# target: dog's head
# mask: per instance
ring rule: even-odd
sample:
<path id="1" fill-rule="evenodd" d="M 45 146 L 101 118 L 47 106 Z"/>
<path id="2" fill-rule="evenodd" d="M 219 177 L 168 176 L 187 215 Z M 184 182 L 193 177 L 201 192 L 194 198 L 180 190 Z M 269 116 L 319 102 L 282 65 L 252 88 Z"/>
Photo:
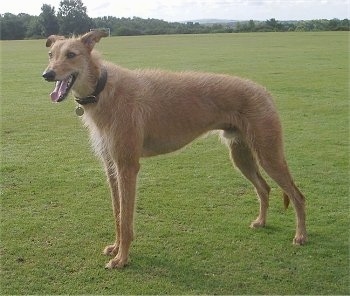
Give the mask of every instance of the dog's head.
<path id="1" fill-rule="evenodd" d="M 66 38 L 62 36 L 54 35 L 49 36 L 46 42 L 46 47 L 50 47 L 49 56 L 49 64 L 48 66 L 42 75 L 46 81 L 56 82 L 55 88 L 51 95 L 52 102 L 61 102 L 66 98 L 80 74 L 86 72 L 89 65 L 88 61 L 89 61 L 92 50 L 94 46 L 102 37 L 106 37 L 107 33 L 104 31 L 92 31 L 80 37 L 76 38 Z"/>

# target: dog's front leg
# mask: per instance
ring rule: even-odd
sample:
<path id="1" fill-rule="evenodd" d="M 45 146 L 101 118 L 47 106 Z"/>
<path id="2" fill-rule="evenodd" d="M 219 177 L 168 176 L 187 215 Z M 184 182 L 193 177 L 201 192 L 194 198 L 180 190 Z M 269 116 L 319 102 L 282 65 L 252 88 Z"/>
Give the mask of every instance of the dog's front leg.
<path id="1" fill-rule="evenodd" d="M 136 184 L 137 176 L 139 169 L 139 164 L 138 160 L 134 160 L 130 161 L 122 161 L 117 163 L 117 175 L 118 187 L 120 202 L 120 227 L 119 246 L 117 255 L 111 260 L 109 262 L 105 267 L 109 269 L 114 268 L 121 268 L 125 266 L 128 262 L 128 258 L 130 246 L 133 239 L 133 225 L 135 201 L 136 189 Z"/>
<path id="2" fill-rule="evenodd" d="M 109 183 L 112 201 L 113 212 L 115 220 L 116 236 L 115 243 L 106 247 L 103 252 L 106 255 L 113 256 L 117 255 L 119 248 L 120 226 L 120 203 L 118 186 L 117 175 L 117 169 L 115 164 L 108 153 L 106 151 L 102 156 L 107 177 Z"/>

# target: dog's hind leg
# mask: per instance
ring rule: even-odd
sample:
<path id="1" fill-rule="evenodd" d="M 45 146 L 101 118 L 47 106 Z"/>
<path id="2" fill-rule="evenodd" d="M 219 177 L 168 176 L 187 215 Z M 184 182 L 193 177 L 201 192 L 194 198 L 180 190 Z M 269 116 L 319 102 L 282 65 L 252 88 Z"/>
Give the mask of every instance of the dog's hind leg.
<path id="1" fill-rule="evenodd" d="M 270 177 L 281 187 L 284 192 L 285 199 L 288 197 L 292 202 L 294 206 L 296 213 L 296 233 L 292 244 L 301 245 L 306 243 L 307 239 L 306 224 L 305 219 L 305 198 L 298 188 L 295 184 L 290 173 L 286 162 L 284 158 L 279 158 L 277 153 L 273 153 L 271 150 L 270 152 L 264 153 L 260 153 L 259 157 L 261 165 Z"/>
<path id="2" fill-rule="evenodd" d="M 285 202 L 288 196 L 293 203 L 296 213 L 296 234 L 293 243 L 299 245 L 306 243 L 307 238 L 305 216 L 305 198 L 295 184 L 289 171 L 287 163 L 284 156 L 282 137 L 280 129 L 275 128 L 274 130 L 271 129 L 268 134 L 260 132 L 257 126 L 255 130 L 254 147 L 260 164 L 266 172 L 279 186 L 284 192 Z"/>
<path id="3" fill-rule="evenodd" d="M 270 188 L 269 186 L 261 175 L 254 155 L 251 150 L 246 144 L 243 139 L 238 136 L 231 139 L 226 139 L 230 152 L 231 159 L 235 165 L 242 173 L 254 186 L 258 197 L 260 202 L 260 209 L 258 217 L 249 225 L 253 228 L 264 227 L 266 223 L 266 219 L 269 202 L 269 196 Z M 224 136 L 225 138 L 225 131 Z"/>

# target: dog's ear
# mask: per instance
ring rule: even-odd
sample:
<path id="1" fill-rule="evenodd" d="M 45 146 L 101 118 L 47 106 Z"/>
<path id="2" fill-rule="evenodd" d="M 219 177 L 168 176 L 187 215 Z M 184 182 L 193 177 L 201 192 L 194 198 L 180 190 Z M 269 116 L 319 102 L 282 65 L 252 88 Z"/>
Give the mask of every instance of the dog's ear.
<path id="1" fill-rule="evenodd" d="M 46 43 L 46 47 L 50 47 L 58 40 L 64 40 L 65 38 L 64 36 L 56 35 L 50 35 L 47 39 Z"/>
<path id="2" fill-rule="evenodd" d="M 91 52 L 96 43 L 98 43 L 102 37 L 107 37 L 108 35 L 109 34 L 105 31 L 99 30 L 95 30 L 88 33 L 87 33 L 80 38 L 81 40 L 85 45 L 88 49 Z"/>

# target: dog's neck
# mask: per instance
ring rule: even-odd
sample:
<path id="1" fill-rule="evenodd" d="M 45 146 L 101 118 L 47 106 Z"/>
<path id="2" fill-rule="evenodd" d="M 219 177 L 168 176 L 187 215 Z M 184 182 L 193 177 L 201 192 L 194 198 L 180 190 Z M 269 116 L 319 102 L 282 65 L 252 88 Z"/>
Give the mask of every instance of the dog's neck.
<path id="1" fill-rule="evenodd" d="M 108 77 L 107 70 L 103 67 L 102 67 L 100 76 L 97 82 L 96 87 L 93 93 L 90 95 L 82 98 L 78 97 L 75 96 L 76 100 L 77 103 L 81 105 L 85 105 L 97 103 L 98 101 L 98 96 L 103 90 L 107 81 L 107 75 Z"/>

